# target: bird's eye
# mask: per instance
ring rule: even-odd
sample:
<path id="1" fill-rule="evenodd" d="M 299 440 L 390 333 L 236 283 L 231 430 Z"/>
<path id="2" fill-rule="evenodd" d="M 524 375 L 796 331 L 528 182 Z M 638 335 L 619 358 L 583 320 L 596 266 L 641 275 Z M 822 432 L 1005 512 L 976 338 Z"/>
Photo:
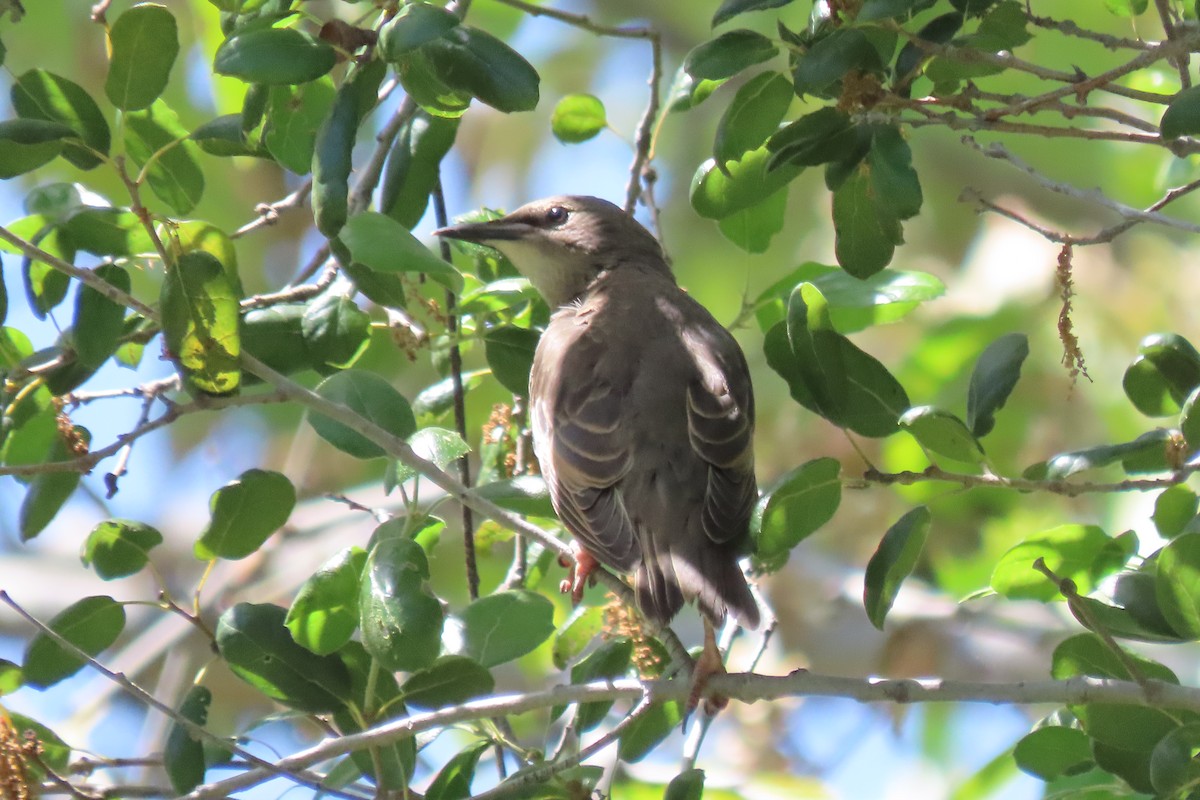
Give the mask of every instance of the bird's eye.
<path id="1" fill-rule="evenodd" d="M 567 209 L 561 206 L 552 206 L 546 213 L 546 219 L 548 223 L 557 226 L 565 223 L 569 215 Z"/>

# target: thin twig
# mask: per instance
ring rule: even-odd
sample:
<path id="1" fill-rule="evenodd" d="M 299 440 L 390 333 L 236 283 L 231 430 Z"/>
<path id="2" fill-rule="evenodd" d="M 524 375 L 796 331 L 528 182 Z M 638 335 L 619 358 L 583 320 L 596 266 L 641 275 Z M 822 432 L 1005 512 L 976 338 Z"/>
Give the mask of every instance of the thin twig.
<path id="1" fill-rule="evenodd" d="M 333 283 L 338 274 L 338 264 L 330 259 L 326 264 L 321 276 L 314 283 L 303 283 L 291 286 L 277 292 L 260 294 L 241 300 L 240 307 L 243 311 L 248 310 L 307 300 L 321 293 Z"/>
<path id="2" fill-rule="evenodd" d="M 1158 14 L 1166 36 L 1169 41 L 1176 41 L 1179 37 L 1179 33 L 1176 27 L 1168 0 L 1154 0 L 1156 10 Z M 1177 68 L 1180 78 L 1182 90 L 1192 87 L 1188 68 L 1189 54 L 1185 51 L 1168 60 Z"/>
<path id="3" fill-rule="evenodd" d="M 255 208 L 257 217 L 230 234 L 230 239 L 237 239 L 263 227 L 273 226 L 278 222 L 281 212 L 298 208 L 303 208 L 311 192 L 312 184 L 311 176 L 303 182 L 299 188 L 274 203 L 260 203 Z"/>
<path id="4" fill-rule="evenodd" d="M 865 484 L 896 485 L 911 485 L 933 481 L 956 483 L 966 489 L 978 487 L 1000 487 L 1025 492 L 1041 491 L 1071 497 L 1094 493 L 1109 493 L 1139 491 L 1150 491 L 1167 488 L 1183 483 L 1194 473 L 1200 470 L 1200 466 L 1189 466 L 1172 473 L 1169 477 L 1148 479 L 1131 479 L 1110 483 L 1070 482 L 1064 479 L 1052 480 L 1041 480 L 1007 477 L 991 474 L 976 475 L 950 472 L 936 466 L 931 466 L 920 472 L 908 471 L 886 473 L 872 468 L 863 473 L 862 479 Z"/>
<path id="5" fill-rule="evenodd" d="M 135 438 L 128 438 L 119 452 L 116 467 L 104 476 L 104 482 L 106 489 L 106 499 L 112 499 L 118 491 L 118 481 L 127 471 L 128 461 L 131 456 Z M 150 413 L 156 399 L 155 395 L 147 395 L 143 401 L 141 413 L 135 426 L 135 430 L 143 426 L 149 421 Z"/>

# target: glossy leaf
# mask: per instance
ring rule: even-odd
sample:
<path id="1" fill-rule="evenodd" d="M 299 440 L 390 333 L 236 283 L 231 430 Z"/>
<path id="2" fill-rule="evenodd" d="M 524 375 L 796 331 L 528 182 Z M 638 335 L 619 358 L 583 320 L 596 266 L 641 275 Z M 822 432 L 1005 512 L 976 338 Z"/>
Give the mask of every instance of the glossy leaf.
<path id="1" fill-rule="evenodd" d="M 402 224 L 387 216 L 374 212 L 365 212 L 355 215 L 347 224 L 340 238 L 349 247 L 353 260 L 379 272 L 424 273 L 453 291 L 462 291 L 462 276 L 452 266 L 435 255 L 415 238 Z"/>
<path id="2" fill-rule="evenodd" d="M 722 165 L 727 161 L 740 159 L 744 153 L 761 147 L 775 131 L 785 114 L 794 96 L 791 83 L 780 73 L 769 71 L 756 75 L 739 88 L 719 122 L 714 141 L 714 156 L 718 165 Z"/>
<path id="3" fill-rule="evenodd" d="M 1200 87 L 1190 87 L 1179 92 L 1172 98 L 1161 118 L 1160 127 L 1162 138 L 1167 139 L 1200 133 Z"/>
<path id="4" fill-rule="evenodd" d="M 172 721 L 163 751 L 163 765 L 175 794 L 185 794 L 204 782 L 206 767 L 203 743 L 192 736 L 189 730 L 177 721 Z M 212 701 L 212 691 L 204 686 L 197 685 L 190 688 L 177 712 L 185 719 L 202 726 L 207 725 L 208 711 Z"/>
<path id="5" fill-rule="evenodd" d="M 440 469 L 445 468 L 450 463 L 470 452 L 470 447 L 457 432 L 437 427 L 426 427 L 419 430 L 408 439 L 409 445 L 418 456 L 432 462 Z M 393 486 L 416 477 L 417 471 L 397 461 L 390 476 Z"/>
<path id="6" fill-rule="evenodd" d="M 286 615 L 285 624 L 295 642 L 311 652 L 321 655 L 333 653 L 346 644 L 359 626 L 359 607 L 360 578 L 368 555 L 361 547 L 353 546 L 341 550 L 318 568 L 300 587 Z"/>
<path id="7" fill-rule="evenodd" d="M 194 546 L 194 555 L 203 561 L 218 558 L 237 560 L 256 552 L 270 536 L 286 523 L 295 505 L 296 493 L 290 481 L 281 473 L 251 468 L 215 492 L 210 499 L 211 520 Z"/>
<path id="8" fill-rule="evenodd" d="M 825 107 L 801 117 L 774 133 L 765 144 L 771 154 L 768 164 L 768 170 L 776 170 L 785 164 L 801 167 L 811 166 L 850 159 L 860 160 L 866 153 L 856 135 L 857 128 L 852 125 L 849 115 L 837 108 Z"/>
<path id="9" fill-rule="evenodd" d="M 1010 599 L 1030 599 L 1045 602 L 1061 598 L 1058 586 L 1033 566 L 1039 557 L 1058 578 L 1072 580 L 1080 594 L 1088 594 L 1104 576 L 1115 570 L 1106 549 L 1112 540 L 1100 527 L 1092 525 L 1065 524 L 1032 536 L 1008 550 L 997 563 L 991 578 L 991 587 L 1000 594 Z"/>
<path id="10" fill-rule="evenodd" d="M 538 104 L 540 78 L 535 69 L 518 53 L 502 41 L 483 31 L 465 24 L 449 29 L 443 36 L 428 43 L 422 50 L 439 79 L 453 90 L 465 93 L 504 113 L 532 110 Z"/>
<path id="11" fill-rule="evenodd" d="M 74 319 L 74 347 L 77 356 L 82 363 L 91 367 L 99 367 L 116 349 L 119 338 L 124 331 L 125 307 L 87 285 L 81 284 L 77 294 Z M 95 269 L 94 274 L 106 283 L 127 294 L 131 291 L 130 277 L 124 268 L 114 264 L 104 264 Z"/>
<path id="12" fill-rule="evenodd" d="M 693 177 L 690 190 L 690 198 L 693 209 L 701 216 L 711 219 L 723 219 L 738 212 L 755 206 L 784 187 L 800 173 L 802 167 L 786 164 L 776 169 L 767 170 L 769 154 L 766 146 L 747 153 L 737 162 L 727 162 L 721 170 L 713 158 L 702 163 Z"/>
<path id="13" fill-rule="evenodd" d="M 352 166 L 352 153 L 359 121 L 358 100 L 351 84 L 343 84 L 338 90 L 328 114 L 317 130 L 313 153 L 311 202 L 317 228 L 325 236 L 331 238 L 337 236 L 347 222 L 348 212 L 349 177 Z"/>
<path id="14" fill-rule="evenodd" d="M 1029 353 L 1028 339 L 1024 334 L 1012 333 L 996 339 L 981 354 L 972 373 L 967 397 L 967 424 L 973 434 L 978 437 L 986 436 L 994 427 L 996 412 L 1003 407 L 1019 379 L 1021 366 Z"/>
<path id="15" fill-rule="evenodd" d="M 985 455 L 981 445 L 962 420 L 950 412 L 930 406 L 918 406 L 907 410 L 899 419 L 899 426 L 905 429 L 929 452 L 957 461 L 974 464 L 984 463 Z"/>
<path id="16" fill-rule="evenodd" d="M 746 29 L 738 29 L 724 33 L 693 48 L 685 57 L 671 92 L 672 110 L 686 109 L 700 103 L 723 83 L 745 69 L 773 58 L 778 51 L 774 43 L 762 34 Z"/>
<path id="17" fill-rule="evenodd" d="M 102 579 L 109 580 L 135 574 L 145 567 L 149 560 L 149 551 L 163 542 L 163 536 L 158 530 L 144 523 L 121 519 L 111 519 L 100 523 L 91 531 L 84 543 L 80 558 L 84 564 L 92 567 Z"/>
<path id="18" fill-rule="evenodd" d="M 1171 669 L 1142 655 L 1123 649 L 1119 656 L 1101 638 L 1093 634 L 1081 633 L 1070 637 L 1063 641 L 1054 649 L 1051 666 L 1051 676 L 1058 681 L 1081 675 L 1122 680 L 1133 680 L 1128 668 L 1131 663 L 1144 677 L 1179 686 L 1180 680 Z"/>
<path id="19" fill-rule="evenodd" d="M 370 340 L 370 316 L 348 297 L 328 293 L 311 300 L 300 319 L 300 328 L 308 355 L 322 364 L 344 369 L 352 365 L 366 349 Z"/>
<path id="20" fill-rule="evenodd" d="M 442 78 L 442 74 L 427 54 L 424 47 L 402 55 L 395 64 L 397 76 L 406 92 L 424 110 L 430 115 L 445 118 L 457 118 L 462 116 L 470 105 L 473 96 L 467 91 L 448 85 Z"/>
<path id="21" fill-rule="evenodd" d="M 796 545 L 831 519 L 841 500 L 840 463 L 835 459 L 826 457 L 812 460 L 791 471 L 765 492 L 756 505 L 750 523 L 751 535 L 755 538 L 755 559 L 768 564 L 774 564 L 785 558 Z"/>
<path id="22" fill-rule="evenodd" d="M 62 152 L 63 156 L 76 167 L 86 170 L 101 164 L 101 157 L 108 155 L 111 145 L 111 133 L 105 117 L 96 103 L 84 88 L 63 77 L 41 69 L 31 69 L 18 77 L 12 86 L 11 97 L 14 109 L 21 118 L 42 120 L 64 124 L 75 131 L 82 143 L 66 143 Z"/>
<path id="23" fill-rule="evenodd" d="M 48 622 L 49 628 L 90 656 L 95 656 L 113 644 L 124 628 L 125 614 L 123 606 L 108 596 L 90 596 L 74 602 Z M 64 648 L 46 633 L 38 633 L 29 643 L 25 651 L 23 666 L 24 683 L 31 686 L 45 689 L 78 672 L 86 664 L 82 658 Z"/>
<path id="24" fill-rule="evenodd" d="M 1171 628 L 1181 635 L 1193 640 L 1200 639 L 1200 534 L 1184 534 L 1173 540 L 1158 553 L 1157 563 L 1156 586 L 1158 606 Z"/>
<path id="25" fill-rule="evenodd" d="M 507 510 L 526 515 L 552 518 L 554 514 L 549 493 L 543 478 L 539 475 L 526 475 L 487 483 L 474 488 L 477 494 Z"/>
<path id="26" fill-rule="evenodd" d="M 527 396 L 529 392 L 529 382 L 534 356 L 539 338 L 539 333 L 523 328 L 504 326 L 489 331 L 484 338 L 486 359 L 493 375 L 509 391 L 516 395 Z"/>
<path id="27" fill-rule="evenodd" d="M 77 488 L 82 474 L 73 470 L 58 472 L 47 472 L 36 474 L 30 482 L 18 513 L 18 532 L 22 542 L 28 541 L 42 532 L 55 517 Z M 48 462 L 68 461 L 77 457 L 73 444 L 65 440 L 64 434 L 56 432 L 48 452 L 42 451 L 43 461 Z M 78 437 L 79 445 L 85 448 L 90 439 L 90 434 L 84 429 L 76 426 L 68 428 L 68 437 Z"/>
<path id="28" fill-rule="evenodd" d="M 429 800 L 464 800 L 471 797 L 471 785 L 478 762 L 483 753 L 492 745 L 488 740 L 473 743 L 450 758 L 434 778 L 424 795 Z"/>
<path id="29" fill-rule="evenodd" d="M 125 139 L 126 149 L 134 163 L 146 169 L 146 180 L 154 194 L 180 216 L 188 214 L 202 198 L 205 185 L 204 174 L 199 164 L 199 147 L 187 138 L 189 132 L 181 124 L 176 114 L 160 99 L 146 110 L 130 113 L 125 116 L 126 135 Z"/>
<path id="30" fill-rule="evenodd" d="M 392 147 L 385 166 L 380 193 L 380 210 L 410 230 L 421 220 L 427 208 L 430 195 L 438 181 L 441 161 L 454 143 L 458 127 L 458 119 L 433 116 L 420 109 L 403 126 Z M 404 7 L 409 10 L 420 6 L 413 4 Z"/>
<path id="31" fill-rule="evenodd" d="M 207 252 L 195 251 L 181 255 L 175 268 L 168 269 L 161 291 L 160 303 L 163 319 L 163 330 L 167 348 L 180 367 L 189 386 L 203 393 L 221 395 L 236 391 L 240 383 L 239 298 L 223 266 Z"/>
<path id="32" fill-rule="evenodd" d="M 287 303 L 248 311 L 243 315 L 240 331 L 242 348 L 272 368 L 286 375 L 324 365 L 323 360 L 319 360 L 309 352 L 301 329 L 302 319 L 310 306 L 302 303 Z"/>
<path id="33" fill-rule="evenodd" d="M 1053 780 L 1061 775 L 1079 772 L 1093 761 L 1088 737 L 1083 731 L 1073 728 L 1055 725 L 1036 729 L 1022 738 L 1015 746 L 1013 756 L 1019 768 L 1023 771 L 1047 781 Z"/>
<path id="34" fill-rule="evenodd" d="M 888 529 L 867 565 L 864 582 L 864 604 L 868 617 L 874 626 L 881 630 L 903 581 L 915 568 L 925 545 L 932 519 L 928 507 L 920 506 L 908 512 Z"/>
<path id="35" fill-rule="evenodd" d="M 1139 346 L 1139 354 L 1131 364 L 1124 375 L 1123 384 L 1126 394 L 1140 412 L 1152 417 L 1178 414 L 1188 395 L 1200 385 L 1200 355 L 1188 340 L 1176 334 L 1154 334 L 1143 339 Z"/>
<path id="36" fill-rule="evenodd" d="M 1131 442 L 1100 446 L 1055 455 L 1046 464 L 1045 478 L 1054 479 L 1061 479 L 1082 471 L 1099 468 L 1116 463 L 1147 456 L 1162 455 L 1170 434 L 1164 430 L 1149 431 Z"/>
<path id="37" fill-rule="evenodd" d="M 214 61 L 214 71 L 219 74 L 238 78 L 248 83 L 261 84 L 299 84 L 316 79 L 328 73 L 335 65 L 337 56 L 333 47 L 305 32 L 294 28 L 263 28 L 259 27 L 239 33 L 224 41 L 217 49 Z"/>
<path id="38" fill-rule="evenodd" d="M 780 7 L 792 2 L 792 0 L 724 0 L 713 16 L 711 26 L 716 27 L 738 15 L 748 12 Z"/>
<path id="39" fill-rule="evenodd" d="M 812 45 L 808 52 L 798 58 L 793 74 L 795 93 L 801 97 L 807 94 L 828 97 L 835 91 L 835 87 L 849 71 L 854 70 L 865 73 L 882 72 L 883 65 L 878 51 L 862 30 L 847 27 L 839 29 Z"/>
<path id="40" fill-rule="evenodd" d="M 430 666 L 439 655 L 444 618 L 440 603 L 428 588 L 429 566 L 424 550 L 412 539 L 390 538 L 377 542 L 371 550 L 364 568 L 359 601 L 362 641 L 368 652 L 386 669 L 393 671 L 415 671 Z"/>
<path id="41" fill-rule="evenodd" d="M 63 150 L 66 143 L 81 138 L 74 129 L 65 124 L 38 119 L 16 119 L 0 121 L 0 179 L 6 179 L 29 172 L 50 162 Z"/>
<path id="42" fill-rule="evenodd" d="M 413 673 L 400 687 L 405 703 L 414 708 L 434 710 L 460 704 L 492 693 L 495 686 L 494 678 L 486 668 L 471 658 L 459 655 L 446 655 L 439 658 L 429 666 Z"/>
<path id="43" fill-rule="evenodd" d="M 872 184 L 870 170 L 862 166 L 854 171 L 833 194 L 833 216 L 835 235 L 835 251 L 840 265 L 850 274 L 860 279 L 867 278 L 884 268 L 892 259 L 896 246 L 903 241 L 901 227 L 897 219 L 883 203 Z"/>
<path id="44" fill-rule="evenodd" d="M 306 175 L 312 168 L 317 130 L 330 111 L 336 94 L 332 82 L 326 75 L 315 80 L 297 85 L 276 85 L 269 88 L 268 115 L 269 122 L 265 129 L 263 144 L 278 163 L 298 175 Z"/>
<path id="45" fill-rule="evenodd" d="M 464 653 L 489 668 L 512 660 L 531 652 L 549 637 L 554 631 L 553 617 L 554 607 L 545 597 L 528 591 L 516 590 L 500 592 L 481 598 L 471 603 L 462 613 Z"/>
<path id="46" fill-rule="evenodd" d="M 290 707 L 309 713 L 329 712 L 341 708 L 350 696 L 350 678 L 346 667 L 338 657 L 316 655 L 295 643 L 284 623 L 286 612 L 283 608 L 268 604 L 241 603 L 221 614 L 216 631 L 216 643 L 221 656 L 236 675 L 268 696 Z"/>
<path id="47" fill-rule="evenodd" d="M 110 62 L 105 87 L 106 96 L 114 106 L 125 111 L 135 111 L 149 107 L 161 94 L 166 87 L 172 67 L 180 49 L 176 21 L 166 6 L 140 2 L 119 15 L 109 30 Z"/>
<path id="48" fill-rule="evenodd" d="M 415 419 L 407 401 L 382 377 L 374 373 L 357 370 L 348 370 L 336 373 L 317 386 L 315 391 L 326 399 L 345 406 L 360 416 L 399 438 L 406 439 L 416 430 Z M 339 449 L 357 458 L 368 459 L 386 455 L 385 449 L 372 440 L 321 414 L 309 413 L 309 422 L 321 437 Z"/>
<path id="49" fill-rule="evenodd" d="M 571 94 L 562 98 L 556 105 L 551 118 L 551 129 L 554 136 L 560 141 L 566 143 L 581 143 L 598 135 L 607 125 L 605 107 L 599 99 L 589 94 Z"/>
<path id="50" fill-rule="evenodd" d="M 407 53 L 440 38 L 452 29 L 458 26 L 461 21 L 458 16 L 441 7 L 423 2 L 414 2 L 403 5 L 399 12 L 380 30 L 379 43 L 382 55 L 387 61 L 396 61 Z"/>
<path id="51" fill-rule="evenodd" d="M 195 251 L 203 251 L 209 253 L 221 263 L 239 296 L 243 293 L 239 274 L 236 248 L 232 240 L 224 231 L 212 224 L 201 220 L 174 220 L 167 226 L 162 226 L 159 235 L 168 252 L 168 259 L 174 264 L 183 253 Z"/>

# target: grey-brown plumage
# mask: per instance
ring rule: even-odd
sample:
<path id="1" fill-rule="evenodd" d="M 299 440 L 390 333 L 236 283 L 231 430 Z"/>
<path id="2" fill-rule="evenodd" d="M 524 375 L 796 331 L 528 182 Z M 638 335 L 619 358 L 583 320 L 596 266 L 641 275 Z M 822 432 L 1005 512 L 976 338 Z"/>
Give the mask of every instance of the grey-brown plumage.
<path id="1" fill-rule="evenodd" d="M 560 196 L 531 203 L 496 221 L 443 228 L 438 235 L 486 244 L 502 251 L 556 309 L 536 351 L 529 388 L 534 447 L 559 517 L 588 553 L 610 567 L 635 574 L 635 590 L 641 611 L 658 624 L 669 622 L 685 601 L 695 598 L 706 616 L 719 624 L 730 610 L 748 627 L 758 626 L 759 612 L 736 560 L 749 547 L 748 523 L 757 496 L 752 447 L 754 412 L 752 389 L 744 356 L 733 338 L 710 313 L 678 287 L 654 236 L 615 205 L 594 197 Z"/>

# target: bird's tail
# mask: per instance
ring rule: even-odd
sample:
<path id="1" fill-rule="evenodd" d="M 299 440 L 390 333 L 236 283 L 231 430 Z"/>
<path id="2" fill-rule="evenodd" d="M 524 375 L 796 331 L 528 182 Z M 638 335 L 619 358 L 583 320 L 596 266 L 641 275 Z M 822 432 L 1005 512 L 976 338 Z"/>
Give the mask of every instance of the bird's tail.
<path id="1" fill-rule="evenodd" d="M 732 612 L 743 626 L 754 630 L 760 623 L 759 609 L 734 555 L 709 546 L 697 554 L 673 552 L 644 553 L 644 559 L 635 576 L 635 589 L 639 608 L 646 617 L 663 626 L 672 619 L 686 600 L 694 598 L 705 615 L 718 625 L 723 622 L 728 612 Z"/>

